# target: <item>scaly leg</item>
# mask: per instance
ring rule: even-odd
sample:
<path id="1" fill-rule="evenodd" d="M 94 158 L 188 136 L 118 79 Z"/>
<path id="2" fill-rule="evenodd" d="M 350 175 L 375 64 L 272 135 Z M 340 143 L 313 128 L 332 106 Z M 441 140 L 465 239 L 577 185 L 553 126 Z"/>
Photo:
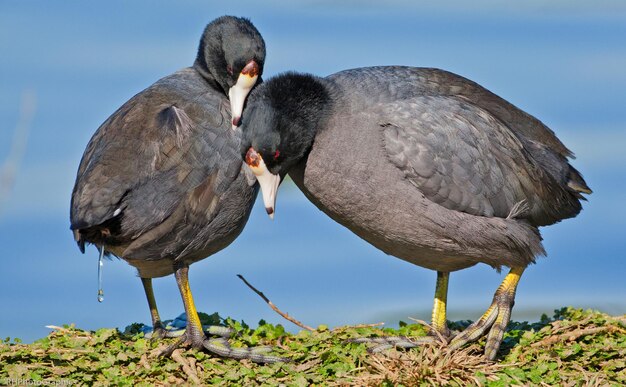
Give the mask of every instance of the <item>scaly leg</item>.
<path id="1" fill-rule="evenodd" d="M 446 311 L 449 275 L 449 272 L 441 272 L 437 271 L 437 277 L 436 288 L 432 316 L 431 325 L 434 331 L 430 334 L 446 339 L 448 338 L 450 333 L 447 324 L 447 315 Z"/>
<path id="2" fill-rule="evenodd" d="M 449 348 L 453 350 L 457 349 L 466 344 L 477 340 L 484 335 L 487 330 L 489 331 L 485 348 L 485 357 L 490 360 L 494 360 L 496 356 L 509 320 L 514 301 L 517 286 L 521 276 L 525 268 L 521 267 L 512 267 L 510 271 L 496 291 L 491 304 L 487 310 L 481 317 L 453 339 L 450 343 Z"/>
<path id="3" fill-rule="evenodd" d="M 193 299 L 188 280 L 188 265 L 179 265 L 175 271 L 175 276 L 183 301 L 187 318 L 187 322 L 185 332 L 178 341 L 164 350 L 160 355 L 169 356 L 177 348 L 181 346 L 190 346 L 197 349 L 204 348 L 211 352 L 224 357 L 239 359 L 249 359 L 255 362 L 262 363 L 270 363 L 288 361 L 288 359 L 276 356 L 266 355 L 262 354 L 273 350 L 268 347 L 244 348 L 231 348 L 226 339 L 222 337 L 208 339 L 205 335 Z"/>

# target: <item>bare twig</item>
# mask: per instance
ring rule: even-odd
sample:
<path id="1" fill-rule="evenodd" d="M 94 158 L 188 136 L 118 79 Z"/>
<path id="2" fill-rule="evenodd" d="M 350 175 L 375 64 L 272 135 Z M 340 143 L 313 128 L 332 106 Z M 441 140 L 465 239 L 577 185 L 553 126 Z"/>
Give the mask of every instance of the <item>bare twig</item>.
<path id="1" fill-rule="evenodd" d="M 283 312 L 274 305 L 263 293 L 258 290 L 253 286 L 240 274 L 236 275 L 252 290 L 257 294 L 277 313 L 287 320 L 300 327 L 309 331 L 315 331 L 315 329 L 311 327 L 306 325 L 290 316 L 286 313 Z"/>
<path id="2" fill-rule="evenodd" d="M 531 347 L 541 347 L 547 345 L 551 345 L 556 343 L 560 341 L 574 341 L 583 336 L 590 335 L 594 335 L 605 331 L 612 332 L 623 332 L 624 330 L 614 326 L 602 326 L 600 327 L 595 327 L 583 329 L 577 329 L 573 331 L 547 337 L 538 342 L 531 344 Z"/>
<path id="3" fill-rule="evenodd" d="M 30 91 L 24 91 L 21 98 L 20 111 L 18 122 L 15 129 L 11 145 L 7 159 L 0 167 L 0 204 L 2 204 L 8 197 L 14 185 L 16 175 L 19 169 L 25 151 L 32 120 L 34 116 L 36 107 L 36 97 L 34 92 Z"/>
<path id="4" fill-rule="evenodd" d="M 181 365 L 183 370 L 187 376 L 189 381 L 199 385 L 201 382 L 197 375 L 195 371 L 189 364 L 185 358 L 181 354 L 180 349 L 177 349 L 172 352 L 171 358 Z"/>

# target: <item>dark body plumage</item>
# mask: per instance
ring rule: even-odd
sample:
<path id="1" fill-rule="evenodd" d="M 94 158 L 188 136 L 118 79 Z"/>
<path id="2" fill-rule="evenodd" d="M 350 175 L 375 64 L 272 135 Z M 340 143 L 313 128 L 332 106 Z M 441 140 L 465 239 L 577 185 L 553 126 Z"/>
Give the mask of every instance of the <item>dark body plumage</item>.
<path id="1" fill-rule="evenodd" d="M 206 257 L 230 244 L 241 231 L 247 220 L 257 192 L 253 179 L 247 178 L 238 150 L 241 132 L 230 129 L 230 115 L 226 96 L 217 92 L 194 68 L 187 68 L 162 79 L 127 102 L 102 125 L 91 140 L 81 162 L 72 198 L 71 215 L 72 227 L 77 233 L 78 240 L 105 246 L 105 250 L 123 258 L 136 267 L 143 278 L 160 277 L 174 272 L 174 261 L 191 263 Z"/>
<path id="2" fill-rule="evenodd" d="M 240 349 L 232 349 L 224 339 L 206 339 L 193 300 L 188 281 L 188 266 L 226 247 L 240 234 L 248 218 L 258 191 L 254 177 L 239 156 L 241 130 L 234 127 L 240 118 L 232 116 L 235 110 L 241 112 L 247 94 L 260 77 L 265 59 L 264 41 L 254 26 L 246 18 L 220 17 L 207 26 L 201 39 L 197 57 L 193 67 L 186 68 L 162 79 L 133 97 L 102 124 L 88 144 L 79 168 L 71 202 L 71 228 L 82 251 L 86 243 L 91 243 L 108 253 L 122 258 L 138 269 L 147 296 L 156 337 L 168 336 L 160 320 L 150 279 L 175 273 L 187 316 L 186 331 L 180 340 L 162 353 L 169 354 L 181 343 L 198 348 L 204 347 L 219 355 L 250 359 L 261 362 L 275 362 L 283 359 Z"/>
<path id="3" fill-rule="evenodd" d="M 380 67 L 344 71 L 326 78 L 333 101 L 332 111 L 325 126 L 319 128 L 306 162 L 291 171 L 290 175 L 307 197 L 333 218 L 385 252 L 433 270 L 454 271 L 481 262 L 497 267 L 526 264 L 543 251 L 535 226 L 548 225 L 577 214 L 581 209 L 579 192 L 568 185 L 569 180 L 584 186 L 581 176 L 566 162 L 570 152 L 547 126 L 473 82 L 448 72 L 432 69 L 397 67 Z M 509 219 L 516 206 L 522 201 L 529 208 Z"/>
<path id="4" fill-rule="evenodd" d="M 242 128 L 244 132 L 243 153 L 250 147 L 263 156 L 279 154 L 277 158 L 263 157 L 270 173 L 284 175 L 288 173 L 310 201 L 332 218 L 386 253 L 444 274 L 447 289 L 447 273 L 482 262 L 499 269 L 502 265 L 521 270 L 544 252 L 538 228 L 577 215 L 581 209 L 581 193 L 591 193 L 580 174 L 567 162 L 572 154 L 546 125 L 475 83 L 457 75 L 437 69 L 404 67 L 373 67 L 343 71 L 322 79 L 306 75 L 287 74 L 271 79 L 252 93 Z"/>

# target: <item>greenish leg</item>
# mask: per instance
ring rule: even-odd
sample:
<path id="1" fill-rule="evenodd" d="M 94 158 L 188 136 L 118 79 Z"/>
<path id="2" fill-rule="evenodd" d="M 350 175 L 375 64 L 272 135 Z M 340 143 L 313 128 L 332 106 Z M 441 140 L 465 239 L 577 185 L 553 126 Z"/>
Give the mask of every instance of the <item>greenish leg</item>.
<path id="1" fill-rule="evenodd" d="M 446 310 L 447 306 L 447 299 L 449 276 L 449 272 L 437 272 L 437 278 L 434 302 L 432 313 L 432 327 L 435 332 L 431 332 L 435 335 L 446 339 L 449 335 L 449 331 L 447 325 L 447 314 Z"/>
<path id="2" fill-rule="evenodd" d="M 152 322 L 153 330 L 151 338 L 160 338 L 167 337 L 167 332 L 164 328 L 158 311 L 154 294 L 151 278 L 142 278 L 141 279 L 144 289 L 150 310 Z"/>

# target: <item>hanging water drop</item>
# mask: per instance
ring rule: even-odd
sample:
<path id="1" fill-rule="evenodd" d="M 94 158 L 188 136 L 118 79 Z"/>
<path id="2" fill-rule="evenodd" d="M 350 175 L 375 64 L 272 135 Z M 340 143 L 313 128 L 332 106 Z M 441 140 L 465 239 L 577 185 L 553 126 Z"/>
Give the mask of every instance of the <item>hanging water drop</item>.
<path id="1" fill-rule="evenodd" d="M 104 296 L 102 282 L 102 272 L 103 262 L 104 250 L 104 246 L 100 246 L 100 253 L 98 263 L 98 292 L 97 296 L 98 302 L 103 302 L 104 300 Z"/>

